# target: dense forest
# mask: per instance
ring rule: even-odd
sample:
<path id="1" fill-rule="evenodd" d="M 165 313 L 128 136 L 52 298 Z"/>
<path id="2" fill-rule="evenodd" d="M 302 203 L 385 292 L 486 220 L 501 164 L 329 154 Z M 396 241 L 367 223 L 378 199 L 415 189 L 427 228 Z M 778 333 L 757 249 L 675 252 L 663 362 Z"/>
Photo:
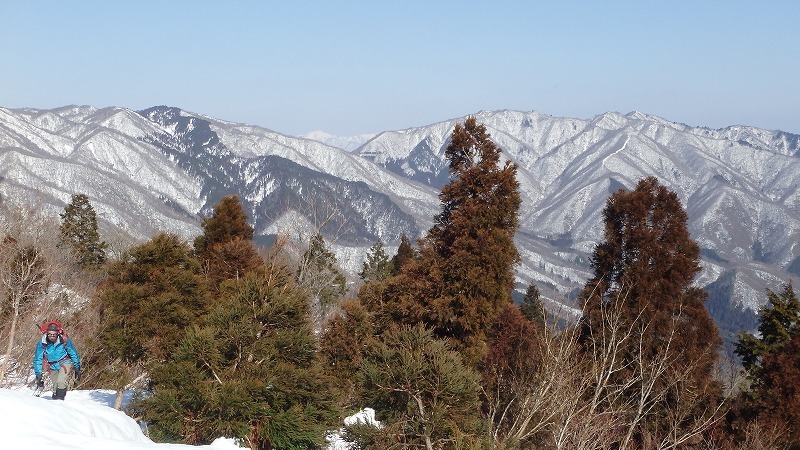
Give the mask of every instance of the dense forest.
<path id="1" fill-rule="evenodd" d="M 651 177 L 640 180 L 632 190 L 619 189 L 606 200 L 603 241 L 596 245 L 591 260 L 592 275 L 578 297 L 579 313 L 570 317 L 546 308 L 536 285 L 530 285 L 519 305 L 513 299 L 515 268 L 520 258 L 514 243 L 521 201 L 515 165 L 504 161 L 484 126 L 471 117 L 454 128 L 447 151 L 450 180 L 440 191 L 441 209 L 427 233 L 415 243 L 404 236 L 396 255 L 388 255 L 380 241 L 371 248 L 355 281 L 342 272 L 321 231 L 299 238 L 281 235 L 268 249 L 258 246 L 239 198 L 223 197 L 202 224 L 202 233 L 191 243 L 165 231 L 140 244 L 101 234 L 89 197 L 75 193 L 59 218 L 46 217 L 37 206 L 0 205 L 0 344 L 4 350 L 0 374 L 2 385 L 28 379 L 39 323 L 56 318 L 64 324 L 83 355 L 81 387 L 116 389 L 120 408 L 124 390 L 139 392 L 125 412 L 147 423 L 152 440 L 204 445 L 221 436 L 234 437 L 251 449 L 323 449 L 327 431 L 339 429 L 343 417 L 368 406 L 374 409 L 381 426 L 359 423 L 345 427 L 345 438 L 359 449 L 800 449 L 800 303 L 790 281 L 765 293 L 765 304 L 755 321 L 758 333 L 740 332 L 734 346 L 735 359 L 724 355 L 721 336 L 708 312 L 709 294 L 693 284 L 700 268 L 700 248 L 687 231 L 687 215 L 676 194 Z"/>

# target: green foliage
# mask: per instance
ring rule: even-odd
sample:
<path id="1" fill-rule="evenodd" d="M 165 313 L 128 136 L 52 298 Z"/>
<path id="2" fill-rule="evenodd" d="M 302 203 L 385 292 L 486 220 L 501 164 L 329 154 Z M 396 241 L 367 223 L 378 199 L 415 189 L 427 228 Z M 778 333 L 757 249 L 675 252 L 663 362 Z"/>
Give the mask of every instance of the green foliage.
<path id="1" fill-rule="evenodd" d="M 60 226 L 60 239 L 62 244 L 67 246 L 73 250 L 81 267 L 101 265 L 106 259 L 105 251 L 108 244 L 100 240 L 95 210 L 90 203 L 87 194 L 73 194 L 70 203 L 65 206 L 64 212 L 60 214 L 62 222 Z"/>
<path id="2" fill-rule="evenodd" d="M 347 280 L 337 266 L 337 261 L 335 255 L 328 248 L 321 233 L 316 233 L 311 237 L 308 248 L 304 253 L 297 271 L 297 282 L 310 291 L 318 303 L 323 309 L 336 303 L 343 297 L 347 290 Z"/>
<path id="3" fill-rule="evenodd" d="M 759 336 L 742 332 L 736 345 L 736 352 L 742 359 L 744 368 L 749 384 L 744 386 L 731 411 L 727 416 L 729 431 L 735 440 L 745 440 L 751 424 L 756 424 L 779 431 L 773 434 L 775 442 L 768 448 L 800 449 L 800 430 L 795 426 L 800 420 L 800 332 L 798 328 L 800 305 L 791 282 L 787 282 L 779 293 L 767 289 L 768 303 L 760 309 Z"/>
<path id="4" fill-rule="evenodd" d="M 528 287 L 525 295 L 520 306 L 520 311 L 525 318 L 535 324 L 539 329 L 543 329 L 545 325 L 545 313 L 544 306 L 541 300 L 539 290 L 535 284 L 531 283 Z"/>
<path id="5" fill-rule="evenodd" d="M 211 250 L 214 246 L 238 239 L 249 241 L 253 239 L 254 231 L 253 227 L 249 224 L 242 204 L 237 196 L 225 196 L 214 207 L 213 215 L 202 221 L 203 234 L 197 237 L 194 242 L 195 252 L 203 259 L 208 258 Z"/>
<path id="6" fill-rule="evenodd" d="M 371 438 L 385 443 L 394 442 L 404 447 L 423 447 L 429 444 L 434 448 L 446 449 L 454 448 L 453 439 L 464 434 L 475 435 L 480 434 L 481 424 L 478 412 L 478 374 L 464 365 L 459 354 L 451 349 L 445 341 L 434 338 L 432 331 L 420 325 L 411 327 L 407 326 L 391 330 L 384 334 L 382 342 L 368 349 L 358 377 L 364 404 L 374 408 L 378 419 L 387 426 L 380 431 L 380 438 Z"/>
<path id="7" fill-rule="evenodd" d="M 382 242 L 373 244 L 366 255 L 366 259 L 362 265 L 362 269 L 358 274 L 361 279 L 365 281 L 384 280 L 391 276 L 392 268 L 391 262 L 385 252 Z"/>
<path id="8" fill-rule="evenodd" d="M 758 336 L 748 333 L 740 333 L 735 352 L 741 357 L 745 373 L 750 383 L 742 392 L 742 406 L 738 419 L 748 422 L 757 419 L 766 423 L 775 423 L 788 430 L 786 437 L 794 447 L 800 448 L 800 432 L 792 426 L 800 420 L 800 328 L 800 303 L 793 288 L 792 282 L 787 282 L 781 291 L 777 293 L 767 289 L 768 303 L 759 310 Z"/>
<path id="9" fill-rule="evenodd" d="M 116 360 L 124 362 L 125 367 L 144 365 L 150 361 L 167 358 L 177 346 L 186 330 L 198 323 L 200 317 L 207 312 L 208 298 L 199 263 L 192 255 L 191 247 L 176 236 L 162 233 L 145 243 L 131 249 L 127 256 L 112 265 L 99 297 L 101 316 L 101 327 L 93 345 L 98 351 L 89 352 L 105 359 L 105 363 L 95 362 L 99 367 Z M 126 381 L 122 379 L 120 383 L 124 386 Z"/>
<path id="10" fill-rule="evenodd" d="M 222 287 L 220 304 L 207 318 L 203 327 L 189 331 L 172 357 L 152 370 L 151 394 L 137 401 L 135 407 L 161 436 L 193 444 L 207 443 L 219 436 L 232 436 L 252 447 L 262 449 L 272 448 L 301 449 L 321 447 L 324 430 L 332 428 L 337 415 L 333 390 L 321 367 L 314 333 L 309 321 L 308 298 L 305 290 L 296 284 L 292 273 L 285 266 L 274 264 L 250 273 L 241 279 L 228 281 Z"/>
<path id="11" fill-rule="evenodd" d="M 793 289 L 792 282 L 785 284 L 782 291 L 777 294 L 771 290 L 767 290 L 768 303 L 759 309 L 758 337 L 750 333 L 741 333 L 736 348 L 736 353 L 742 360 L 742 364 L 745 370 L 754 382 L 758 378 L 762 359 L 765 355 L 779 353 L 792 338 L 800 333 L 800 303 Z"/>

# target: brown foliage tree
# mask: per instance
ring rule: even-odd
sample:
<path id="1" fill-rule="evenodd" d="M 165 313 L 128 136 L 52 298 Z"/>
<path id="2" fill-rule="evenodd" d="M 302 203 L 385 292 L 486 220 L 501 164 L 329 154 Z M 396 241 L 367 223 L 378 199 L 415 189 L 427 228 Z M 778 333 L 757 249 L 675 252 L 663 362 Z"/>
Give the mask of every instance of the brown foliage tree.
<path id="1" fill-rule="evenodd" d="M 398 248 L 397 254 L 391 259 L 392 275 L 396 275 L 400 273 L 401 269 L 407 261 L 414 259 L 417 255 L 407 235 L 404 233 L 401 237 L 401 242 Z"/>
<path id="2" fill-rule="evenodd" d="M 217 292 L 221 283 L 229 279 L 237 279 L 262 265 L 263 261 L 257 252 L 252 241 L 254 233 L 253 227 L 248 224 L 244 208 L 237 196 L 228 196 L 223 198 L 215 205 L 213 215 L 203 220 L 202 225 L 204 232 L 194 240 L 194 248 L 208 275 L 209 287 L 213 292 Z"/>
<path id="3" fill-rule="evenodd" d="M 440 196 L 443 211 L 435 217 L 435 223 L 421 243 L 420 257 L 406 262 L 399 276 L 389 282 L 387 293 L 396 297 L 399 319 L 408 324 L 424 323 L 432 328 L 436 336 L 450 338 L 471 365 L 481 360 L 487 333 L 503 305 L 510 303 L 514 280 L 514 266 L 520 258 L 513 241 L 518 225 L 518 212 L 521 201 L 516 178 L 516 166 L 508 162 L 500 164 L 501 151 L 490 139 L 485 127 L 470 116 L 463 125 L 456 125 L 446 152 L 450 165 L 451 182 L 443 187 Z"/>
<path id="4" fill-rule="evenodd" d="M 197 237 L 194 242 L 195 251 L 202 260 L 208 258 L 210 250 L 216 245 L 238 239 L 247 240 L 253 240 L 254 228 L 249 224 L 242 204 L 237 196 L 225 196 L 214 207 L 213 215 L 202 221 L 203 234 Z"/>
<path id="5" fill-rule="evenodd" d="M 208 253 L 207 267 L 208 271 L 209 286 L 212 290 L 217 291 L 223 282 L 230 279 L 238 279 L 263 265 L 263 259 L 260 257 L 251 241 L 238 238 L 233 240 L 217 244 L 212 247 Z"/>
<path id="6" fill-rule="evenodd" d="M 620 365 L 623 369 L 614 373 L 621 384 L 635 373 L 651 369 L 651 361 L 665 361 L 668 365 L 645 391 L 641 383 L 633 384 L 628 395 L 638 396 L 651 391 L 662 392 L 671 378 L 662 375 L 674 372 L 686 373 L 697 386 L 712 384 L 712 374 L 720 342 L 717 330 L 704 305 L 706 293 L 691 285 L 699 271 L 700 249 L 691 238 L 686 224 L 687 216 L 676 194 L 661 186 L 655 178 L 649 177 L 640 181 L 632 192 L 620 190 L 610 197 L 603 212 L 605 224 L 605 240 L 597 246 L 591 260 L 594 276 L 587 284 L 583 294 L 583 313 L 582 322 L 584 341 L 603 334 L 602 309 L 611 302 L 621 309 L 622 329 L 630 329 L 635 337 L 626 344 Z M 655 419 L 638 421 L 644 425 L 635 431 L 638 445 L 646 446 L 648 436 L 657 435 L 666 424 Z M 663 402 L 675 400 L 668 397 Z M 659 408 L 652 406 L 653 413 Z"/>
<path id="7" fill-rule="evenodd" d="M 481 367 L 483 413 L 491 422 L 493 438 L 496 442 L 513 443 L 523 443 L 529 441 L 534 437 L 530 427 L 525 425 L 531 421 L 525 420 L 527 401 L 526 396 L 530 393 L 536 378 L 537 371 L 542 362 L 540 356 L 539 328 L 524 316 L 518 307 L 512 304 L 506 304 L 502 309 L 488 336 L 488 348 L 486 356 Z"/>
<path id="8" fill-rule="evenodd" d="M 788 427 L 786 438 L 791 444 L 791 448 L 800 448 L 800 431 L 796 426 L 800 421 L 800 335 L 795 335 L 780 352 L 764 356 L 762 363 L 762 397 L 760 402 L 762 406 L 759 416 L 762 422 L 776 423 Z"/>

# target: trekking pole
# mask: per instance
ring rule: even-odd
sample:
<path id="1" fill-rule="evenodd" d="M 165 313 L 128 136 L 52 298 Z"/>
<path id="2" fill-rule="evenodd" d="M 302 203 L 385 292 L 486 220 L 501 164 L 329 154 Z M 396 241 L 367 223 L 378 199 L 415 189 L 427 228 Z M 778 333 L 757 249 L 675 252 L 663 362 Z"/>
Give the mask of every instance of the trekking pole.
<path id="1" fill-rule="evenodd" d="M 37 384 L 35 385 L 34 390 L 32 395 L 36 397 L 40 397 L 44 390 L 44 383 L 40 384 L 42 385 Z M 41 326 L 34 321 L 33 324 L 36 328 L 37 330 L 41 331 Z M 33 368 L 33 360 L 31 360 L 31 371 Z M 44 380 L 44 372 L 42 375 L 42 380 Z M 36 381 L 33 382 L 36 383 Z"/>

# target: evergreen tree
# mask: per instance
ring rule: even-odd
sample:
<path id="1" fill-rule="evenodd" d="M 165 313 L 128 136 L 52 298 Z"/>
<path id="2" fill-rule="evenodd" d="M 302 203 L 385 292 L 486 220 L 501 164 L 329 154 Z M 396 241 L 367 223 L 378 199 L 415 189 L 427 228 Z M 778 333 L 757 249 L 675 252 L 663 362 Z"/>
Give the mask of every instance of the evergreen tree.
<path id="1" fill-rule="evenodd" d="M 520 310 L 524 317 L 536 325 L 540 329 L 544 328 L 545 324 L 545 313 L 544 306 L 540 298 L 540 292 L 535 284 L 531 283 L 527 288 L 526 293 L 520 306 Z"/>
<path id="2" fill-rule="evenodd" d="M 301 449 L 322 447 L 324 431 L 332 429 L 337 418 L 333 390 L 321 367 L 314 331 L 310 323 L 307 292 L 296 284 L 290 270 L 276 261 L 239 279 L 226 282 L 221 291 L 221 303 L 208 317 L 203 327 L 187 333 L 174 355 L 153 371 L 150 394 L 139 400 L 134 408 L 151 423 L 151 436 L 166 440 L 179 440 L 191 444 L 206 444 L 220 436 L 233 436 L 252 449 Z"/>
<path id="3" fill-rule="evenodd" d="M 463 125 L 456 125 L 446 152 L 450 165 L 451 182 L 443 187 L 440 195 L 442 210 L 435 218 L 435 223 L 421 243 L 419 258 L 406 262 L 400 274 L 386 290 L 398 299 L 399 319 L 410 324 L 421 322 L 431 326 L 436 336 L 452 338 L 456 347 L 463 352 L 469 364 L 481 360 L 486 335 L 501 307 L 512 302 L 511 294 L 514 282 L 514 267 L 520 258 L 513 241 L 518 225 L 518 213 L 521 201 L 516 178 L 516 166 L 509 162 L 500 164 L 501 151 L 491 140 L 484 126 L 477 123 L 474 117 L 469 117 Z"/>
<path id="4" fill-rule="evenodd" d="M 760 422 L 774 424 L 789 431 L 786 437 L 794 447 L 800 448 L 800 432 L 792 426 L 800 420 L 800 303 L 793 288 L 792 282 L 787 282 L 779 294 L 767 289 L 768 303 L 759 309 L 758 336 L 748 333 L 741 333 L 735 349 L 736 354 L 741 357 L 744 371 L 751 384 L 742 392 L 743 407 L 739 414 L 744 421 L 750 422 L 757 418 Z"/>
<path id="5" fill-rule="evenodd" d="M 392 275 L 396 275 L 399 274 L 403 266 L 409 261 L 417 257 L 417 255 L 407 235 L 404 232 L 401 237 L 401 242 L 398 248 L 397 254 L 391 259 L 391 266 Z"/>
<path id="6" fill-rule="evenodd" d="M 372 406 L 376 411 L 376 417 L 386 426 L 371 439 L 382 445 L 394 444 L 401 448 L 453 449 L 464 448 L 456 444 L 456 439 L 479 434 L 481 424 L 478 405 L 478 375 L 462 362 L 460 355 L 449 347 L 445 341 L 435 338 L 430 330 L 420 325 L 392 329 L 385 333 L 383 341 L 367 350 L 359 378 L 364 403 Z"/>
<path id="7" fill-rule="evenodd" d="M 481 365 L 482 383 L 482 411 L 489 420 L 495 441 L 502 444 L 498 448 L 514 448 L 512 444 L 516 443 L 521 448 L 528 448 L 536 434 L 532 429 L 535 423 L 529 419 L 530 398 L 541 394 L 537 390 L 537 370 L 541 364 L 539 335 L 545 330 L 527 319 L 516 305 L 506 304 L 501 311 L 489 334 L 487 355 Z"/>
<path id="8" fill-rule="evenodd" d="M 208 253 L 207 266 L 207 275 L 209 282 L 209 288 L 216 293 L 223 282 L 230 279 L 237 279 L 258 268 L 263 264 L 263 260 L 256 250 L 253 241 L 238 238 L 230 241 L 214 245 Z"/>
<path id="9" fill-rule="evenodd" d="M 337 387 L 341 392 L 340 396 L 346 405 L 354 406 L 352 402 L 355 391 L 355 379 L 362 361 L 365 349 L 372 345 L 372 337 L 373 331 L 369 313 L 358 300 L 354 299 L 343 302 L 340 313 L 333 317 L 326 325 L 320 341 L 320 350 L 324 363 L 324 371 L 334 379 Z"/>
<path id="10" fill-rule="evenodd" d="M 223 198 L 215 205 L 213 215 L 203 220 L 203 234 L 197 237 L 194 242 L 195 251 L 203 263 L 209 280 L 209 288 L 216 293 L 221 283 L 226 280 L 240 277 L 260 266 L 263 262 L 256 249 L 252 240 L 254 233 L 253 227 L 248 224 L 243 205 L 236 196 L 228 196 Z"/>
<path id="11" fill-rule="evenodd" d="M 70 203 L 66 205 L 64 212 L 60 215 L 62 222 L 60 228 L 61 243 L 72 248 L 81 266 L 94 266 L 102 264 L 106 258 L 105 251 L 108 246 L 105 242 L 100 240 L 96 215 L 95 211 L 90 203 L 87 194 L 73 194 Z"/>
<path id="12" fill-rule="evenodd" d="M 750 401 L 748 405 L 759 422 L 772 425 L 779 429 L 786 429 L 784 438 L 789 449 L 800 449 L 800 432 L 797 428 L 796 424 L 800 423 L 800 334 L 794 332 L 791 338 L 786 342 L 779 351 L 763 355 L 761 362 L 761 369 L 758 376 L 758 398 L 754 401 Z"/>
<path id="13" fill-rule="evenodd" d="M 298 268 L 296 277 L 299 284 L 312 293 L 314 310 L 312 313 L 317 319 L 321 319 L 326 313 L 330 307 L 337 304 L 347 291 L 347 280 L 338 267 L 336 257 L 327 247 L 322 234 L 318 232 L 311 237 L 308 248 L 303 255 Z"/>
<path id="14" fill-rule="evenodd" d="M 383 244 L 379 242 L 374 244 L 373 244 L 366 255 L 366 259 L 362 265 L 362 269 L 358 274 L 361 279 L 365 281 L 384 280 L 391 276 L 392 266 L 390 261 L 383 248 Z"/>
<path id="15" fill-rule="evenodd" d="M 107 279 L 103 284 L 99 298 L 101 314 L 101 328 L 88 354 L 95 355 L 103 361 L 94 361 L 87 365 L 106 366 L 110 368 L 103 374 L 121 392 L 127 384 L 143 372 L 149 363 L 168 358 L 181 340 L 185 331 L 198 324 L 200 319 L 207 311 L 209 301 L 199 262 L 194 258 L 188 244 L 173 234 L 161 233 L 149 241 L 131 249 L 125 257 L 111 265 Z"/>
<path id="16" fill-rule="evenodd" d="M 636 333 L 623 348 L 620 370 L 615 370 L 619 383 L 648 368 L 648 361 L 664 361 L 670 364 L 670 373 L 686 375 L 697 387 L 712 383 L 712 371 L 720 343 L 716 328 L 704 306 L 705 292 L 693 286 L 694 277 L 700 272 L 700 248 L 691 238 L 686 224 L 687 216 L 676 194 L 661 186 L 654 177 L 641 179 L 632 192 L 621 190 L 611 195 L 603 212 L 605 227 L 604 241 L 596 247 L 591 260 L 594 276 L 586 285 L 583 295 L 583 338 L 587 343 L 602 336 L 607 325 L 603 311 L 611 305 L 620 311 L 622 324 L 618 328 Z M 641 446 L 649 431 L 639 427 L 637 438 Z M 671 382 L 664 377 L 656 381 L 658 389 Z M 637 383 L 630 391 L 631 396 L 641 395 Z M 658 421 L 665 418 L 655 418 L 652 427 L 660 427 Z"/>
<path id="17" fill-rule="evenodd" d="M 784 285 L 783 289 L 779 294 L 767 289 L 768 303 L 759 309 L 759 315 L 758 336 L 745 332 L 741 333 L 734 352 L 742 359 L 742 365 L 752 382 L 758 384 L 759 373 L 761 369 L 761 360 L 766 355 L 780 353 L 788 342 L 796 335 L 800 334 L 800 303 L 793 289 L 792 283 L 790 282 Z"/>
<path id="18" fill-rule="evenodd" d="M 254 233 L 253 227 L 249 224 L 242 204 L 237 196 L 225 196 L 214 206 L 213 215 L 202 221 L 203 234 L 197 237 L 194 242 L 194 248 L 201 259 L 207 259 L 212 248 L 216 245 L 239 239 L 249 241 L 253 239 Z"/>

